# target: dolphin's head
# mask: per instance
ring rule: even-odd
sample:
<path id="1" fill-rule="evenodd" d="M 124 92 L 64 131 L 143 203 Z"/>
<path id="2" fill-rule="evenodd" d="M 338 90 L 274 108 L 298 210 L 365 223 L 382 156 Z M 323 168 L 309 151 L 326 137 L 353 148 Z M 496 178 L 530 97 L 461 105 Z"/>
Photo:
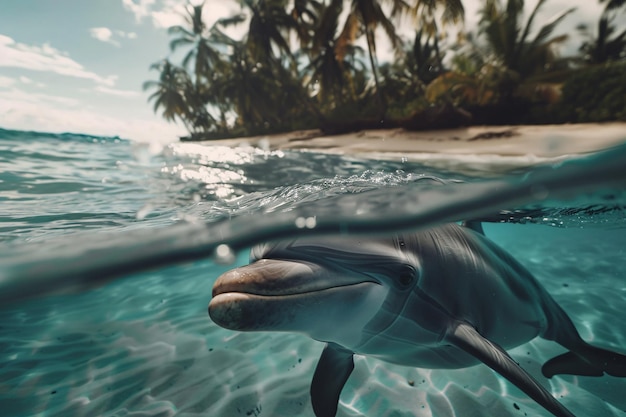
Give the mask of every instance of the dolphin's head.
<path id="1" fill-rule="evenodd" d="M 243 331 L 288 331 L 304 333 L 317 340 L 337 342 L 345 346 L 357 345 L 363 336 L 362 330 L 372 321 L 380 323 L 380 318 L 373 320 L 383 305 L 386 312 L 399 311 L 417 282 L 420 268 L 417 261 L 406 252 L 401 238 L 359 240 L 355 238 L 335 237 L 326 239 L 299 239 L 256 246 L 251 252 L 251 264 L 227 272 L 218 278 L 213 288 L 213 297 L 209 305 L 209 315 L 216 324 L 229 329 Z"/>

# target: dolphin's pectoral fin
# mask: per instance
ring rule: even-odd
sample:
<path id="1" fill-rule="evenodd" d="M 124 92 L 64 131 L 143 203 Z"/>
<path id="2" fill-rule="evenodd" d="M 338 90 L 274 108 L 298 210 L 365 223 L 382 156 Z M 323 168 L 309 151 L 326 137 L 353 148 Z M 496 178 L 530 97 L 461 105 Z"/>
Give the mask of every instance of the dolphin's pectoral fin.
<path id="1" fill-rule="evenodd" d="M 334 343 L 328 343 L 323 352 L 317 365 L 313 378 L 310 390 L 312 405 L 314 412 L 317 417 L 334 417 L 336 414 L 340 394 L 342 389 L 351 373 L 354 368 L 353 355 L 354 353 Z"/>
<path id="2" fill-rule="evenodd" d="M 542 371 L 543 375 L 549 378 L 557 374 L 564 374 L 590 376 L 602 376 L 605 372 L 610 375 L 617 377 L 626 377 L 626 356 L 618 353 L 585 344 L 581 349 L 577 349 L 576 352 L 568 352 L 551 359 L 542 366 Z"/>
<path id="3" fill-rule="evenodd" d="M 547 410 L 557 417 L 576 417 L 561 404 L 542 386 L 510 357 L 507 352 L 497 345 L 481 336 L 475 328 L 464 322 L 457 322 L 449 328 L 445 336 L 446 341 L 475 357 L 500 374 L 528 395 Z"/>

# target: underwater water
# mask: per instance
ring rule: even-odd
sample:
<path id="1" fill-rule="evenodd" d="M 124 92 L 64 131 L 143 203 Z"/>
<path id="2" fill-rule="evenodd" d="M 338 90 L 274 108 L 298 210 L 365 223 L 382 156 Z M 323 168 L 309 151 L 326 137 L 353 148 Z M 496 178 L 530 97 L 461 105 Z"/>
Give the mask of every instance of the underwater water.
<path id="1" fill-rule="evenodd" d="M 486 220 L 484 233 L 525 265 L 569 314 L 584 339 L 604 348 L 626 353 L 626 225 L 624 168 L 620 181 L 610 181 L 612 172 L 594 178 L 606 165 L 600 160 L 574 166 L 556 185 L 585 191 L 556 198 L 553 189 L 533 182 L 535 170 L 513 160 L 507 172 L 489 169 L 490 157 L 462 170 L 453 160 L 449 167 L 399 160 L 370 160 L 316 153 L 272 151 L 251 147 L 207 147 L 197 144 L 147 145 L 119 139 L 66 134 L 60 135 L 0 130 L 0 416 L 313 416 L 308 389 L 323 344 L 297 334 L 231 332 L 213 324 L 206 313 L 213 283 L 222 272 L 247 262 L 246 246 L 268 237 L 323 229 L 379 233 L 387 227 L 411 227 L 414 219 L 430 222 L 448 220 L 460 213 L 477 213 Z M 549 416 L 548 412 L 483 364 L 460 370 L 431 370 L 396 366 L 369 358 L 355 357 L 355 369 L 342 392 L 338 416 L 424 417 Z M 563 352 L 563 347 L 538 338 L 509 353 L 577 416 L 626 416 L 626 378 L 559 376 L 547 380 L 539 369 L 545 361 Z M 515 204 L 484 211 L 475 207 L 496 207 L 518 177 L 530 181 L 529 195 Z M 219 232 L 233 251 L 213 257 L 211 236 Z M 89 277 L 105 277 L 90 285 L 65 271 Z M 625 148 L 619 148 L 616 160 L 626 160 Z M 452 195 L 445 189 L 470 191 Z M 118 261 L 119 269 L 106 269 Z M 550 167 L 565 164 L 558 159 Z"/>

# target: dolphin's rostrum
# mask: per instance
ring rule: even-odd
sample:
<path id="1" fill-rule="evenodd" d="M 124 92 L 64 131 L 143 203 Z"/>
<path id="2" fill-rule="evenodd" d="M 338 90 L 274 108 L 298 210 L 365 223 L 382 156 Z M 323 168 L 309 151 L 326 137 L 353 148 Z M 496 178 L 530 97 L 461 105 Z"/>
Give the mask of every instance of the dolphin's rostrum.
<path id="1" fill-rule="evenodd" d="M 507 354 L 506 350 L 525 343 L 538 336 L 560 343 L 568 352 L 549 360 L 541 369 L 546 378 L 558 374 L 626 376 L 626 356 L 589 345 L 582 340 L 570 318 L 529 272 L 507 253 L 485 237 L 479 223 L 469 223 L 467 227 L 450 224 L 410 234 L 368 239 L 353 237 L 305 238 L 262 245 L 252 248 L 250 264 L 224 273 L 215 283 L 208 313 L 214 322 L 225 328 L 242 331 L 283 331 L 298 332 L 327 343 L 314 374 L 310 392 L 314 411 L 317 417 L 335 417 L 341 391 L 353 368 L 353 354 L 372 356 L 391 363 L 422 368 L 462 368 L 482 362 L 503 376 L 557 417 L 574 417 L 571 413 Z"/>

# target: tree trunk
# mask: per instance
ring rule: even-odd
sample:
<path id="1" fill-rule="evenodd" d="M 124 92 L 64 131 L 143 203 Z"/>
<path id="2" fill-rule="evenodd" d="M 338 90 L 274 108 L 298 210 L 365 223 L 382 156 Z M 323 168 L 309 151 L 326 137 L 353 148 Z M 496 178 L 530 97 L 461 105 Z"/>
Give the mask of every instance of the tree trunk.
<path id="1" fill-rule="evenodd" d="M 379 117 L 381 121 L 385 119 L 386 111 L 386 104 L 380 90 L 379 81 L 377 71 L 377 66 L 375 60 L 373 49 L 374 49 L 374 35 L 370 27 L 366 27 L 366 37 L 368 48 L 370 62 L 375 84 L 376 95 L 379 107 Z"/>

